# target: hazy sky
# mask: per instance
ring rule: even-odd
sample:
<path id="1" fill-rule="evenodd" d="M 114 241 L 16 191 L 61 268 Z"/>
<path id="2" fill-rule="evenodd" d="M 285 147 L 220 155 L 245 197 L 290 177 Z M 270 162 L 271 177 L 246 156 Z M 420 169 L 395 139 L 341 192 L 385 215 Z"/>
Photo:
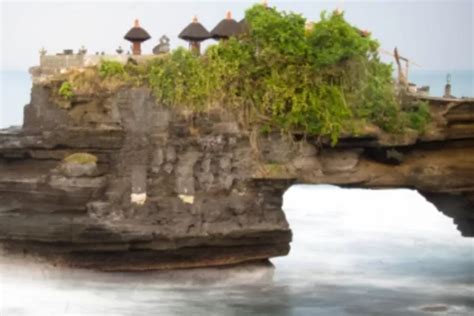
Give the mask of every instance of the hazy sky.
<path id="1" fill-rule="evenodd" d="M 38 63 L 38 50 L 44 46 L 49 53 L 56 53 L 65 48 L 77 49 L 84 44 L 90 52 L 102 51 L 113 53 L 120 44 L 126 50 L 130 44 L 122 38 L 131 26 L 135 18 L 139 18 L 143 27 L 151 34 L 152 38 L 144 44 L 142 49 L 144 53 L 150 52 L 164 33 L 170 36 L 172 47 L 187 44 L 177 38 L 178 33 L 190 22 L 193 15 L 197 15 L 200 21 L 210 30 L 223 18 L 227 10 L 231 10 L 235 18 L 239 20 L 243 17 L 245 8 L 258 1 L 160 1 L 122 2 L 112 1 L 52 2 L 38 1 L 32 2 L 2 1 L 0 6 L 1 14 L 1 70 L 25 70 L 29 67 Z M 298 1 L 269 1 L 269 5 L 301 13 L 310 20 L 318 20 L 321 10 L 332 10 L 341 5 L 345 11 L 347 19 L 358 27 L 372 31 L 374 36 L 379 39 L 383 48 L 391 51 L 397 45 L 402 55 L 406 56 L 422 66 L 420 69 L 433 70 L 474 69 L 473 17 L 474 13 L 473 1 L 469 0 L 367 1 Z"/>

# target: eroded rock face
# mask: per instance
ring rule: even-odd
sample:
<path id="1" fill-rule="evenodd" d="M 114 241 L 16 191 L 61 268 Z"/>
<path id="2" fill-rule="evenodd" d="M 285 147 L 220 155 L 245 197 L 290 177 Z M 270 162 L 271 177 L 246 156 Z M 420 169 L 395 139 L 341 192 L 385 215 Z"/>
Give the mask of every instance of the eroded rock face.
<path id="1" fill-rule="evenodd" d="M 53 261 L 75 266 L 106 270 L 138 270 L 223 265 L 287 255 L 292 234 L 281 208 L 283 192 L 294 183 L 320 183 L 359 187 L 383 188 L 406 187 L 415 188 L 452 218 L 465 235 L 473 235 L 474 142 L 472 130 L 472 101 L 466 100 L 453 105 L 433 103 L 431 107 L 437 118 L 424 137 L 397 139 L 378 132 L 356 137 L 344 137 L 335 149 L 313 138 L 289 139 L 279 134 L 263 135 L 241 129 L 235 119 L 225 111 L 212 110 L 204 114 L 193 114 L 164 107 L 155 103 L 149 90 L 142 88 L 125 88 L 116 93 L 98 98 L 83 96 L 68 108 L 56 107 L 47 86 L 36 85 L 33 89 L 31 103 L 26 107 L 24 129 L 2 130 L 0 136 L 0 239 L 11 249 L 23 249 L 45 254 Z M 77 152 L 87 152 L 99 158 L 97 164 L 77 165 L 64 163 L 63 158 Z"/>
<path id="2" fill-rule="evenodd" d="M 291 233 L 281 207 L 283 193 L 290 181 L 256 180 L 251 178 L 254 159 L 248 150 L 248 138 L 226 114 L 215 113 L 211 116 L 194 117 L 194 124 L 187 113 L 175 112 L 155 104 L 148 89 L 125 89 L 102 99 L 102 105 L 94 98 L 81 97 L 81 101 L 66 109 L 55 105 L 46 86 L 34 86 L 32 93 L 32 102 L 25 109 L 26 116 L 23 130 L 3 130 L 0 139 L 0 197 L 2 206 L 0 216 L 0 238 L 12 249 L 35 250 L 58 262 L 76 266 L 109 270 L 137 270 L 234 264 L 288 254 Z M 77 152 L 87 152 L 99 158 L 97 164 L 64 163 L 63 158 Z M 90 113 L 99 110 L 104 119 Z"/>

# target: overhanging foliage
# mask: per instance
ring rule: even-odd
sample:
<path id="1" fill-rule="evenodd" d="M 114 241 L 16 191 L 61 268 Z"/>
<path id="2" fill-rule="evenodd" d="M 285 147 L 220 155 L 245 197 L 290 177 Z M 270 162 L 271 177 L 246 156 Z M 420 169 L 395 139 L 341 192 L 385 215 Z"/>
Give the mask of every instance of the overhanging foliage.
<path id="1" fill-rule="evenodd" d="M 217 105 L 233 111 L 238 111 L 246 124 L 261 124 L 266 130 L 276 128 L 286 131 L 297 131 L 315 135 L 329 136 L 334 144 L 342 132 L 353 131 L 356 122 L 374 124 L 388 132 L 402 132 L 407 128 L 423 129 L 429 121 L 429 113 L 424 104 L 405 110 L 396 92 L 392 76 L 392 67 L 380 61 L 377 52 L 379 45 L 370 35 L 349 24 L 344 18 L 343 14 L 322 12 L 320 21 L 313 24 L 311 28 L 306 28 L 306 19 L 298 14 L 282 12 L 257 4 L 246 11 L 246 20 L 250 30 L 246 33 L 209 47 L 201 57 L 180 47 L 166 56 L 154 59 L 145 65 L 122 65 L 112 62 L 103 62 L 98 72 L 103 80 L 120 78 L 128 83 L 150 85 L 159 103 L 169 106 L 183 106 L 200 112 Z"/>

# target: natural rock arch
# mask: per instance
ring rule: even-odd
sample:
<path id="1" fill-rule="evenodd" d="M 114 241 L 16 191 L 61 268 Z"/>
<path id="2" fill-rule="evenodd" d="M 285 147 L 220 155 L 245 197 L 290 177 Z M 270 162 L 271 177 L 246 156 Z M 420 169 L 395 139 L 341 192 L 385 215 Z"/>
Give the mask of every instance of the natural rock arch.
<path id="1" fill-rule="evenodd" d="M 25 122 L 22 129 L 7 129 L 0 132 L 0 238 L 9 249 L 36 251 L 55 261 L 70 265 L 107 270 L 139 270 L 232 264 L 284 255 L 290 251 L 291 231 L 281 208 L 283 192 L 294 183 L 333 184 L 348 187 L 377 188 L 414 188 L 454 220 L 463 235 L 473 237 L 474 161 L 474 100 L 429 100 L 434 122 L 423 136 L 411 135 L 390 135 L 372 129 L 359 136 L 343 135 L 335 148 L 318 138 L 272 133 L 265 135 L 249 132 L 239 126 L 232 115 L 218 108 L 201 114 L 175 110 L 156 105 L 148 88 L 126 88 L 106 96 L 84 95 L 68 108 L 57 107 L 48 85 L 37 84 L 33 87 L 31 103 L 25 108 Z M 80 167 L 62 159 L 74 153 L 88 153 L 98 158 L 97 162 L 86 162 Z"/>

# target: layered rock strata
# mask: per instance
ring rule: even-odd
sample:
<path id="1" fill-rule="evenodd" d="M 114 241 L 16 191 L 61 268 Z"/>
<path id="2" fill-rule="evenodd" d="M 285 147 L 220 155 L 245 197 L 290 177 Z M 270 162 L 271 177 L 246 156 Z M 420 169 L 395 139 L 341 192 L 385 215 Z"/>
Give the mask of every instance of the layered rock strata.
<path id="1" fill-rule="evenodd" d="M 0 134 L 0 238 L 8 249 L 38 252 L 57 263 L 103 270 L 140 270 L 224 265 L 288 255 L 291 231 L 281 208 L 283 192 L 294 183 L 322 183 L 353 187 L 382 188 L 415 188 L 454 221 L 465 236 L 474 236 L 474 100 L 429 100 L 434 119 L 426 134 L 386 135 L 374 128 L 357 136 L 345 135 L 335 148 L 318 138 L 282 135 L 276 132 L 266 135 L 242 128 L 232 115 L 223 110 L 214 109 L 204 113 L 193 113 L 178 108 L 172 109 L 156 104 L 149 90 L 144 88 L 123 88 L 116 92 L 98 96 L 76 96 L 67 107 L 58 105 L 51 87 L 46 84 L 36 84 L 32 90 L 31 103 L 25 107 L 24 128 L 2 130 Z M 64 159 L 72 156 L 97 158 L 90 161 Z"/>

